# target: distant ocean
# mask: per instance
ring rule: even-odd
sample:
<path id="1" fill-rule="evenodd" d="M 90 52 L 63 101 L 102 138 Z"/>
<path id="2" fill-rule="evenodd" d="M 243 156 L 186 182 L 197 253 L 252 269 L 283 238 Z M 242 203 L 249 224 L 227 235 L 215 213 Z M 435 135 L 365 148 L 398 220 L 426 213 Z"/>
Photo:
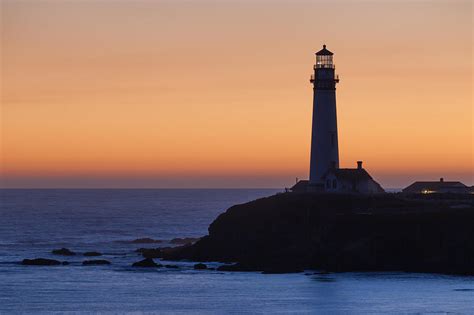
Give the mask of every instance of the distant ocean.
<path id="1" fill-rule="evenodd" d="M 0 314 L 69 312 L 120 313 L 135 312 L 169 314 L 191 313 L 196 314 L 258 313 L 383 314 L 474 314 L 474 277 L 403 273 L 361 273 L 315 274 L 312 270 L 306 273 L 282 275 L 265 275 L 254 272 L 233 273 L 213 271 L 194 271 L 192 262 L 174 262 L 180 269 L 137 270 L 129 266 L 142 258 L 134 250 L 140 247 L 160 247 L 173 238 L 205 236 L 209 224 L 230 206 L 277 193 L 276 189 L 229 189 L 189 190 L 159 189 L 105 190 L 0 190 Z M 102 258 L 112 262 L 110 266 L 82 266 L 83 256 L 64 257 L 51 255 L 51 249 L 66 247 L 76 252 L 97 251 L 105 254 Z M 23 258 L 50 258 L 69 261 L 71 265 L 46 267 L 18 265 Z M 146 237 L 163 240 L 164 244 L 131 244 L 132 240 Z"/>

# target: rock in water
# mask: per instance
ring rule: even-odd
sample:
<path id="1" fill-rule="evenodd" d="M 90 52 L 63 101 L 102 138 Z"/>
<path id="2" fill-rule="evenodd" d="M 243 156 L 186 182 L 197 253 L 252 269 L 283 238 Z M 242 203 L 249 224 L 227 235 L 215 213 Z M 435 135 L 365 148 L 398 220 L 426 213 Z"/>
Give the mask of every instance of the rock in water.
<path id="1" fill-rule="evenodd" d="M 286 267 L 276 266 L 278 267 L 268 267 L 264 269 L 262 273 L 265 274 L 278 274 L 297 273 L 301 273 L 304 271 L 299 268 L 294 268 L 290 266 Z"/>
<path id="2" fill-rule="evenodd" d="M 62 263 L 59 261 L 51 259 L 37 258 L 35 259 L 25 259 L 22 261 L 22 265 L 29 265 L 46 266 L 59 265 Z"/>
<path id="3" fill-rule="evenodd" d="M 52 254 L 59 255 L 68 256 L 72 256 L 76 255 L 76 253 L 69 250 L 70 249 L 64 248 L 60 248 L 62 249 L 57 249 L 52 251 Z"/>
<path id="4" fill-rule="evenodd" d="M 184 245 L 173 247 L 149 248 L 140 248 L 135 251 L 141 253 L 143 257 L 148 258 L 164 258 L 173 254 L 173 253 L 181 251 L 181 249 L 186 248 L 192 245 L 193 244 L 186 244 L 188 245 Z"/>
<path id="5" fill-rule="evenodd" d="M 144 258 L 161 258 L 163 254 L 161 249 L 159 248 L 140 248 L 135 251 L 141 253 Z"/>
<path id="6" fill-rule="evenodd" d="M 198 270 L 202 270 L 207 269 L 207 265 L 206 265 L 202 263 L 199 263 L 194 265 L 194 269 Z"/>
<path id="7" fill-rule="evenodd" d="M 190 244 L 194 243 L 200 239 L 198 238 L 193 238 L 188 237 L 184 238 L 175 238 L 171 240 L 170 241 L 171 244 L 177 244 L 181 245 Z"/>
<path id="8" fill-rule="evenodd" d="M 105 260 L 86 260 L 81 264 L 86 265 L 107 265 L 112 264 L 109 261 Z"/>
<path id="9" fill-rule="evenodd" d="M 146 258 L 138 262 L 133 263 L 132 266 L 133 267 L 162 267 L 162 265 L 160 264 L 156 264 L 152 258 Z"/>
<path id="10" fill-rule="evenodd" d="M 239 271 L 243 272 L 254 271 L 262 271 L 258 268 L 250 267 L 240 263 L 236 263 L 234 264 L 230 264 L 222 265 L 217 268 L 218 271 Z"/>
<path id="11" fill-rule="evenodd" d="M 93 252 L 86 252 L 82 255 L 85 256 L 102 256 L 102 253 L 91 251 Z"/>
<path id="12" fill-rule="evenodd" d="M 138 238 L 140 239 L 136 239 L 132 241 L 131 242 L 131 243 L 136 244 L 149 244 L 158 243 L 162 243 L 162 240 L 157 240 L 149 238 Z"/>

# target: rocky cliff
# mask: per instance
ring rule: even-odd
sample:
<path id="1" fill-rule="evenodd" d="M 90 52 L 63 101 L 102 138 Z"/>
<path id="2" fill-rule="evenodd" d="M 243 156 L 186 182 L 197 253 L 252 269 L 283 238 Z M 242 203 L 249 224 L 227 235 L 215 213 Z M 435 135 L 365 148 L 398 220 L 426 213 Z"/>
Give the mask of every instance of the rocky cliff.
<path id="1" fill-rule="evenodd" d="M 196 261 L 238 262 L 233 266 L 229 266 L 227 270 L 260 270 L 270 272 L 288 272 L 306 269 L 320 269 L 330 271 L 381 271 L 394 270 L 447 273 L 474 274 L 474 195 L 405 196 L 392 194 L 374 195 L 305 194 L 285 193 L 231 207 L 210 225 L 209 234 L 191 246 L 186 246 L 165 254 L 165 259 L 188 259 Z"/>

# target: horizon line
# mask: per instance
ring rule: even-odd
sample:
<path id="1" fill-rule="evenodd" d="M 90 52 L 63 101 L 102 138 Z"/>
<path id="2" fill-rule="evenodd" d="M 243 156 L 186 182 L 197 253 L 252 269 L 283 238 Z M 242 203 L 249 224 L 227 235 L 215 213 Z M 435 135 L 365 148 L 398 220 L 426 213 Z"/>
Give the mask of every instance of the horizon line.
<path id="1" fill-rule="evenodd" d="M 123 189 L 132 190 L 280 190 L 284 191 L 285 189 L 290 187 L 239 187 L 234 188 L 230 187 L 218 187 L 220 188 L 212 187 L 199 188 L 195 187 L 133 187 L 0 187 L 0 190 L 125 190 Z M 401 187 L 388 187 L 384 190 L 399 190 L 404 189 Z"/>

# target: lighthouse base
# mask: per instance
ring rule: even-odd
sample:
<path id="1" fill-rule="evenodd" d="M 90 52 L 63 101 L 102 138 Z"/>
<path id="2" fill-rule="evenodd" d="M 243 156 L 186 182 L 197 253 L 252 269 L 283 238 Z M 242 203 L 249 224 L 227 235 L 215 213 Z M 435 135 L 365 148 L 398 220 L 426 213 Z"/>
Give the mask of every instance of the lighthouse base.
<path id="1" fill-rule="evenodd" d="M 362 162 L 359 160 L 357 168 L 331 168 L 321 178 L 322 183 L 312 183 L 307 180 L 298 181 L 290 190 L 292 192 L 337 193 L 343 193 L 376 194 L 385 192 L 383 188 L 376 182 L 362 166 Z"/>

